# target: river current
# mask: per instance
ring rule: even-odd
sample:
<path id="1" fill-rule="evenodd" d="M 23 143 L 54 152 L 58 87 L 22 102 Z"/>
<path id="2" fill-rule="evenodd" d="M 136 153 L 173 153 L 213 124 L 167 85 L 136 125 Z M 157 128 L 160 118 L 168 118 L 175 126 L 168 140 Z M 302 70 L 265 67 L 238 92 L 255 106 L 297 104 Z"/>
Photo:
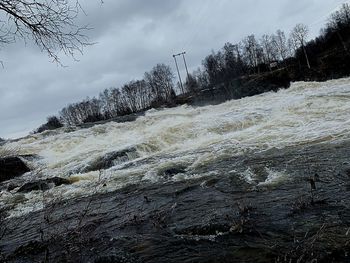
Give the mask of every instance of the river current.
<path id="1" fill-rule="evenodd" d="M 32 171 L 16 181 L 21 183 L 58 176 L 69 179 L 73 184 L 57 186 L 45 192 L 35 191 L 27 193 L 18 193 L 16 188 L 10 191 L 3 189 L 0 195 L 0 206 L 10 207 L 10 216 L 19 216 L 29 212 L 42 209 L 46 203 L 115 190 L 131 184 L 176 181 L 213 175 L 220 175 L 220 170 L 212 169 L 200 169 L 230 156 L 238 156 L 253 152 L 261 152 L 274 148 L 281 149 L 285 147 L 306 144 L 341 142 L 350 138 L 350 78 L 320 82 L 294 82 L 289 89 L 266 93 L 261 95 L 230 101 L 217 105 L 198 107 L 184 105 L 174 108 L 147 111 L 145 115 L 132 122 L 124 123 L 111 122 L 84 129 L 73 129 L 69 131 L 65 128 L 33 135 L 5 145 L 8 149 L 14 149 L 23 155 L 35 155 L 35 158 L 26 160 Z M 269 176 L 261 184 L 275 183 L 288 178 L 288 174 L 267 169 Z M 248 182 L 253 181 L 254 173 L 248 169 L 240 175 Z M 105 167 L 96 165 L 102 161 L 110 163 Z M 114 156 L 108 160 L 108 156 Z"/>

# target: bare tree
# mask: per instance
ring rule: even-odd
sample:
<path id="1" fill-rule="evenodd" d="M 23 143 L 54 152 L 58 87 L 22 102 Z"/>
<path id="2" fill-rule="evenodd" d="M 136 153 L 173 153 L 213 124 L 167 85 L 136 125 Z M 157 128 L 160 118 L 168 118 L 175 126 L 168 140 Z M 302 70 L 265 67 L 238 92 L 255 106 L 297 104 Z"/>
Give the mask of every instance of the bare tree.
<path id="1" fill-rule="evenodd" d="M 286 59 L 288 51 L 287 46 L 287 42 L 284 31 L 278 30 L 277 29 L 276 35 L 273 35 L 272 37 L 273 41 L 273 45 L 275 49 L 278 56 L 282 61 Z"/>
<path id="2" fill-rule="evenodd" d="M 212 88 L 223 80 L 223 75 L 225 67 L 225 60 L 222 52 L 220 52 L 220 51 L 216 53 L 212 50 L 212 54 L 208 55 L 202 62 L 205 71 L 208 77 L 209 83 L 210 83 Z"/>
<path id="3" fill-rule="evenodd" d="M 273 36 L 267 35 L 265 34 L 261 37 L 260 42 L 260 43 L 263 49 L 265 63 L 269 65 L 272 61 L 277 60 L 276 58 L 277 56 L 274 48 L 273 41 Z"/>
<path id="4" fill-rule="evenodd" d="M 311 68 L 309 60 L 305 47 L 306 41 L 308 34 L 308 28 L 306 25 L 302 24 L 297 24 L 293 29 L 291 33 L 291 37 L 293 38 L 295 43 L 297 43 L 298 46 L 301 47 L 304 53 L 307 64 L 309 69 Z"/>
<path id="5" fill-rule="evenodd" d="M 153 101 L 159 103 L 164 102 L 162 101 L 168 102 L 172 101 L 175 94 L 174 89 L 173 78 L 174 80 L 174 75 L 171 69 L 168 65 L 162 64 L 156 64 L 150 72 L 146 72 L 144 80 L 145 80 L 147 85 L 150 89 L 154 95 Z"/>
<path id="6" fill-rule="evenodd" d="M 47 121 L 46 123 L 42 125 L 33 132 L 35 133 L 40 133 L 47 130 L 52 130 L 63 127 L 63 125 L 57 116 L 49 116 L 48 118 L 47 116 Z M 0 141 L 1 143 L 1 139 L 0 137 Z"/>
<path id="7" fill-rule="evenodd" d="M 46 52 L 53 61 L 59 62 L 59 51 L 67 55 L 74 56 L 75 51 L 82 52 L 83 47 L 90 44 L 85 33 L 88 28 L 85 26 L 78 26 L 76 23 L 77 17 L 81 10 L 78 0 L 74 1 L 64 0 L 0 0 L 0 44 L 9 44 L 21 39 L 25 41 L 33 41 L 42 51 Z"/>
<path id="8" fill-rule="evenodd" d="M 123 86 L 122 89 L 122 93 L 126 100 L 128 104 L 128 105 L 132 112 L 137 112 L 145 109 L 148 108 L 151 102 L 149 99 L 150 95 L 149 92 L 149 88 L 144 80 L 138 80 L 134 81 L 131 81 Z"/>
<path id="9" fill-rule="evenodd" d="M 263 49 L 258 42 L 255 37 L 255 35 L 248 35 L 242 42 L 244 46 L 244 56 L 248 65 L 255 70 L 256 68 L 258 74 L 260 73 L 260 69 L 259 64 L 263 63 Z"/>
<path id="10" fill-rule="evenodd" d="M 348 52 L 348 48 L 346 42 L 341 34 L 341 29 L 349 25 L 350 25 L 350 5 L 346 3 L 344 3 L 340 9 L 332 14 L 331 15 L 327 24 L 327 28 L 332 31 L 336 32 L 337 35 L 339 39 L 343 46 L 345 52 Z"/>
<path id="11" fill-rule="evenodd" d="M 243 68 L 239 48 L 238 50 L 238 45 L 234 44 L 232 44 L 228 42 L 224 46 L 222 50 L 223 54 L 225 71 L 225 78 L 228 79 L 236 77 L 240 74 L 241 74 Z"/>
<path id="12" fill-rule="evenodd" d="M 338 29 L 344 25 L 350 24 L 350 6 L 348 3 L 344 3 L 341 8 L 337 11 L 331 14 L 327 24 L 327 27 L 333 29 Z"/>

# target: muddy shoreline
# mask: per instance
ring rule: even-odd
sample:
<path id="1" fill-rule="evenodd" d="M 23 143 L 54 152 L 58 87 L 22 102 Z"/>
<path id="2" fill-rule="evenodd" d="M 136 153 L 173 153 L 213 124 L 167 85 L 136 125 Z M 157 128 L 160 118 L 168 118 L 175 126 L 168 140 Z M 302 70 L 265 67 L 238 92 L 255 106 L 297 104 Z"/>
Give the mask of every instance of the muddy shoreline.
<path id="1" fill-rule="evenodd" d="M 350 262 L 350 256 L 350 141 L 338 143 L 322 143 L 309 146 L 298 146 L 281 149 L 274 149 L 264 152 L 229 158 L 202 167 L 203 172 L 211 169 L 220 170 L 220 175 L 186 181 L 138 185 L 131 185 L 115 192 L 50 204 L 43 210 L 18 218 L 2 219 L 0 237 L 1 261 L 6 262 L 311 262 L 316 259 L 320 262 Z M 288 180 L 266 185 L 259 183 L 266 180 L 266 167 L 275 171 L 288 173 Z M 249 182 L 240 179 L 239 174 L 249 168 L 255 175 L 256 181 Z"/>

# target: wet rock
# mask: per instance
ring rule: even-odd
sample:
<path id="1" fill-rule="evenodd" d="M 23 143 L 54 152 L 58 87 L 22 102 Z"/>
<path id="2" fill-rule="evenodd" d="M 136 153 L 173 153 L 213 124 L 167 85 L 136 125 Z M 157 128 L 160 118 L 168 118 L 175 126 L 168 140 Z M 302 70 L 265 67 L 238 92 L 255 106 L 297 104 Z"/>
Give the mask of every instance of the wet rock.
<path id="1" fill-rule="evenodd" d="M 18 157 L 7 157 L 3 158 L 0 158 L 0 182 L 6 181 L 16 177 L 18 177 L 30 171 L 30 170 L 24 162 Z"/>
<path id="2" fill-rule="evenodd" d="M 5 262 L 140 262 L 144 263 L 213 262 L 312 262 L 349 262 L 350 192 L 344 191 L 348 178 L 342 174 L 350 145 L 349 141 L 339 145 L 323 143 L 306 147 L 302 145 L 279 150 L 245 154 L 240 157 L 230 157 L 216 162 L 206 169 L 221 171 L 216 175 L 183 181 L 134 184 L 115 191 L 74 198 L 49 204 L 45 209 L 19 217 L 7 218 L 0 224 L 0 228 L 12 230 L 5 231 L 0 242 L 1 251 Z M 284 171 L 292 178 L 270 189 L 257 191 L 250 184 L 242 184 L 238 174 L 256 166 L 266 167 L 275 171 Z M 317 167 L 317 173 L 323 182 L 317 180 L 317 189 L 311 192 L 309 183 L 305 179 L 309 178 L 311 165 Z M 263 177 L 265 173 L 263 169 L 256 169 L 252 172 Z M 41 246 L 38 240 L 49 246 Z M 238 172 L 230 173 L 233 169 Z"/>
<path id="3" fill-rule="evenodd" d="M 11 183 L 7 185 L 7 191 L 11 191 L 18 187 L 18 185 Z"/>
<path id="4" fill-rule="evenodd" d="M 162 173 L 165 178 L 168 179 L 172 177 L 177 174 L 184 173 L 186 172 L 185 167 L 171 167 L 173 168 L 169 168 L 163 171 Z"/>
<path id="5" fill-rule="evenodd" d="M 5 144 L 6 142 L 6 140 L 0 137 L 0 146 Z"/>
<path id="6" fill-rule="evenodd" d="M 186 229 L 184 229 L 176 230 L 176 233 L 180 235 L 203 236 L 205 236 L 216 235 L 221 232 L 222 233 L 228 232 L 230 228 L 230 225 L 228 224 L 205 224 L 207 225 L 192 226 Z"/>
<path id="7" fill-rule="evenodd" d="M 55 177 L 53 178 L 52 178 L 41 180 L 35 182 L 31 182 L 27 183 L 20 187 L 21 188 L 17 191 L 19 192 L 26 193 L 33 191 L 39 190 L 44 191 L 48 190 L 56 186 L 72 184 L 71 183 L 68 179 L 61 178 L 59 177 Z"/>
<path id="8" fill-rule="evenodd" d="M 134 159 L 138 157 L 137 150 L 134 148 L 130 148 L 119 151 L 113 152 L 108 153 L 102 157 L 98 158 L 98 159 L 91 163 L 80 172 L 84 173 L 88 172 L 101 170 L 108 169 L 118 164 L 126 162 L 130 160 L 130 159 Z"/>
<path id="9" fill-rule="evenodd" d="M 27 154 L 23 155 L 19 155 L 19 157 L 27 161 L 34 161 L 34 160 L 42 158 L 42 157 L 39 156 L 35 154 Z"/>

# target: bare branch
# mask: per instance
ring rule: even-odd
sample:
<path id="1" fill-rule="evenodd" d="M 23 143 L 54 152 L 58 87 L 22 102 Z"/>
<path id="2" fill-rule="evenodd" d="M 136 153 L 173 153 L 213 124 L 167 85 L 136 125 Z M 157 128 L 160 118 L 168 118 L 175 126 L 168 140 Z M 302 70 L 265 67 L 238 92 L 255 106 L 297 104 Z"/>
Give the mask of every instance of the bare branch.
<path id="1" fill-rule="evenodd" d="M 0 44 L 9 44 L 21 39 L 26 42 L 29 40 L 34 42 L 41 50 L 45 52 L 55 61 L 59 63 L 60 61 L 58 53 L 62 52 L 66 55 L 74 57 L 75 52 L 82 53 L 84 46 L 91 45 L 85 32 L 89 29 L 87 26 L 80 26 L 76 25 L 76 20 L 79 13 L 83 11 L 78 1 L 72 3 L 68 0 L 0 0 L 0 12 L 4 13 L 6 20 L 0 20 Z"/>

